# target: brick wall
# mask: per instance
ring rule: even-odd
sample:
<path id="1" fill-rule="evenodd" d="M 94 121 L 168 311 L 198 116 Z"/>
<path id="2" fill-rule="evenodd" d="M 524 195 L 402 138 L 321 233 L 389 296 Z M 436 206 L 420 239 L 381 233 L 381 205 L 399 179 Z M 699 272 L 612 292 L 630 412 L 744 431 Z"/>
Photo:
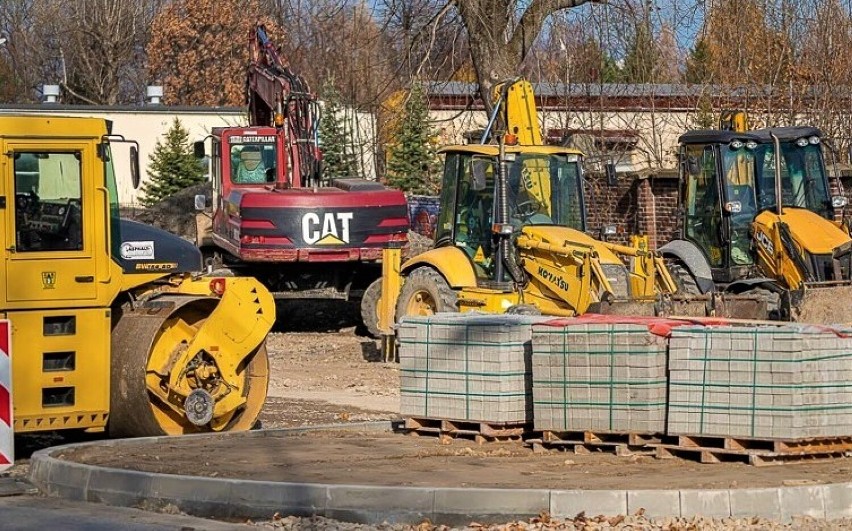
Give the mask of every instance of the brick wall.
<path id="1" fill-rule="evenodd" d="M 658 174 L 619 174 L 615 186 L 608 185 L 605 176 L 601 174 L 591 174 L 587 176 L 588 187 L 587 192 L 587 224 L 590 232 L 597 235 L 600 228 L 607 225 L 615 225 L 618 234 L 608 239 L 613 242 L 628 243 L 631 234 L 644 234 L 649 236 L 652 247 L 659 247 L 674 238 L 678 232 L 677 199 L 677 176 L 672 171 Z"/>

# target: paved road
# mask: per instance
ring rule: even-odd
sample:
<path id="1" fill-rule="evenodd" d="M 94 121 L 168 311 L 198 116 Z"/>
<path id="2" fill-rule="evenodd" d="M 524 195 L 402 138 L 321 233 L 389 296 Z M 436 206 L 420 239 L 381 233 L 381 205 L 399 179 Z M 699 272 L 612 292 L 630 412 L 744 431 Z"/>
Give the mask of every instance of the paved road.
<path id="1" fill-rule="evenodd" d="M 0 497 L 0 530 L 5 531 L 32 530 L 95 531 L 177 530 L 182 531 L 224 531 L 257 529 L 250 526 L 225 523 L 187 516 L 163 514 L 128 508 L 110 507 L 105 505 L 66 501 L 59 499 L 42 497 L 35 495 Z"/>

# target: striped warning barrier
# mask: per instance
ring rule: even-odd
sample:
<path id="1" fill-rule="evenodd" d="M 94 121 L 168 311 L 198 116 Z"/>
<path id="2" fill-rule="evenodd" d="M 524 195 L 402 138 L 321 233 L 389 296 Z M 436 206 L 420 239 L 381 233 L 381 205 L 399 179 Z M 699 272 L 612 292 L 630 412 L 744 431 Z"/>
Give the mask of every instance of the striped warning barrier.
<path id="1" fill-rule="evenodd" d="M 11 326 L 9 320 L 0 320 L 0 472 L 12 466 L 14 459 L 13 413 L 12 398 L 11 361 Z"/>

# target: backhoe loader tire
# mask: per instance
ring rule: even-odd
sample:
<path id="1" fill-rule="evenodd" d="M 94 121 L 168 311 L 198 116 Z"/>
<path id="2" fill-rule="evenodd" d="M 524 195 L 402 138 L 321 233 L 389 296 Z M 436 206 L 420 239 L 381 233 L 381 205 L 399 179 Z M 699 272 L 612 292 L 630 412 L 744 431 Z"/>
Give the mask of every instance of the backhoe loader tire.
<path id="1" fill-rule="evenodd" d="M 360 302 L 360 308 L 361 318 L 365 328 L 372 337 L 377 338 L 381 337 L 382 333 L 379 327 L 379 307 L 381 295 L 382 279 L 380 278 L 369 285 L 365 291 Z"/>
<path id="2" fill-rule="evenodd" d="M 541 310 L 534 305 L 530 304 L 518 304 L 510 306 L 505 312 L 510 315 L 535 316 L 541 316 L 542 314 Z"/>
<path id="3" fill-rule="evenodd" d="M 702 293 L 694 277 L 684 265 L 678 260 L 666 260 L 665 264 L 678 290 L 678 294 L 685 295 L 701 295 Z"/>
<path id="4" fill-rule="evenodd" d="M 433 268 L 424 266 L 414 269 L 408 276 L 405 281 L 398 300 L 396 312 L 398 319 L 407 316 L 428 316 L 440 312 L 458 312 L 457 295 L 450 287 L 444 277 Z"/>

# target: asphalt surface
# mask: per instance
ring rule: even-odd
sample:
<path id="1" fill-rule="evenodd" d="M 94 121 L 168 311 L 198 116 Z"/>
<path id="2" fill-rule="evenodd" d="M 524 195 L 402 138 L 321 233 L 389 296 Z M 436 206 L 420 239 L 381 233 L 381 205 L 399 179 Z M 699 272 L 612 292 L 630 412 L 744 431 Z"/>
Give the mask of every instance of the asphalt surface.
<path id="1" fill-rule="evenodd" d="M 20 494 L 16 495 L 0 496 L 0 530 L 44 530 L 53 529 L 67 531 L 125 531 L 148 530 L 211 531 L 241 530 L 252 529 L 251 526 L 221 522 L 177 514 L 164 514 L 129 508 L 114 507 L 98 504 L 68 501 L 56 498 L 48 498 L 31 494 Z"/>

